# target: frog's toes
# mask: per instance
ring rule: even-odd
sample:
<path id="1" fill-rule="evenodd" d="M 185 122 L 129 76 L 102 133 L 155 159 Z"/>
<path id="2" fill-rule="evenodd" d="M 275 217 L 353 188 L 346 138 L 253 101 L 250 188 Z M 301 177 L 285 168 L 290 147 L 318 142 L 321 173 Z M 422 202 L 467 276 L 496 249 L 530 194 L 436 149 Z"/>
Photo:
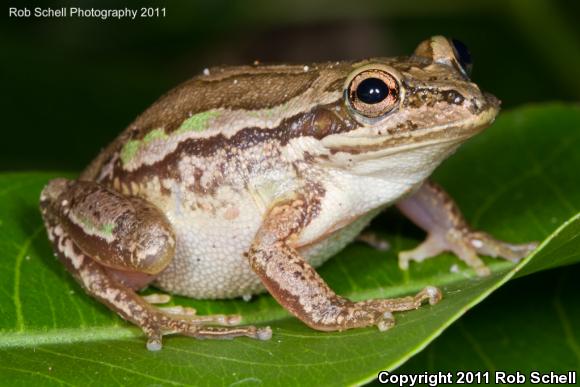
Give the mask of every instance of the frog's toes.
<path id="1" fill-rule="evenodd" d="M 211 324 L 215 324 L 227 326 L 234 326 L 239 324 L 242 320 L 241 315 L 234 314 L 230 315 L 219 314 L 205 315 L 197 315 L 196 309 L 188 307 L 178 306 L 170 306 L 166 307 L 157 307 L 156 309 L 172 318 L 179 318 L 193 322 L 200 325 Z"/>
<path id="2" fill-rule="evenodd" d="M 442 298 L 442 294 L 440 290 L 433 286 L 427 286 L 415 295 L 401 298 L 389 299 L 376 299 L 360 302 L 356 304 L 362 311 L 374 312 L 374 323 L 380 331 L 386 331 L 395 325 L 395 319 L 392 312 L 397 312 L 417 309 L 427 301 L 431 306 L 437 304 Z"/>
<path id="3" fill-rule="evenodd" d="M 365 243 L 375 249 L 381 251 L 388 251 L 390 248 L 390 244 L 387 240 L 376 233 L 372 231 L 366 230 L 357 236 L 356 240 Z"/>
<path id="4" fill-rule="evenodd" d="M 414 249 L 399 252 L 398 258 L 399 266 L 402 270 L 408 270 L 410 261 L 415 261 L 420 262 L 425 260 L 436 256 L 445 250 L 445 244 L 438 238 L 432 235 L 429 235 L 426 240 Z"/>
<path id="5" fill-rule="evenodd" d="M 537 248 L 538 244 L 537 242 L 533 242 L 521 244 L 513 244 L 497 240 L 485 232 L 474 231 L 468 233 L 467 238 L 473 247 L 479 254 L 494 257 L 499 257 L 514 262 L 518 262 Z"/>
<path id="6" fill-rule="evenodd" d="M 172 315 L 185 316 L 197 316 L 197 310 L 193 308 L 180 306 L 178 305 L 179 306 L 175 306 L 157 307 L 156 309 L 164 313 Z"/>
<path id="7" fill-rule="evenodd" d="M 232 339 L 238 337 L 244 336 L 260 340 L 269 340 L 273 334 L 269 327 L 258 328 L 254 326 L 229 327 L 219 326 L 205 326 L 205 322 L 220 323 L 227 325 L 232 325 L 239 322 L 239 319 L 229 319 L 233 316 L 218 315 L 206 316 L 199 316 L 194 319 L 190 316 L 180 317 L 176 315 L 167 315 L 160 313 L 148 321 L 142 321 L 142 328 L 148 338 L 147 343 L 147 349 L 151 351 L 156 351 L 162 349 L 162 336 L 170 334 L 175 334 L 193 337 L 199 339 Z"/>
<path id="8" fill-rule="evenodd" d="M 431 286 L 427 286 L 414 297 L 422 302 L 424 300 L 428 301 L 430 305 L 434 305 L 441 301 L 442 297 L 442 293 L 437 287 Z"/>
<path id="9" fill-rule="evenodd" d="M 453 228 L 444 233 L 433 233 L 429 234 L 426 240 L 413 250 L 405 251 L 399 253 L 399 265 L 402 270 L 408 269 L 410 261 L 422 261 L 436 256 L 445 251 L 451 251 L 469 266 L 474 269 L 479 276 L 486 276 L 490 274 L 490 270 L 481 259 L 479 255 L 506 259 L 513 262 L 517 262 L 530 253 L 538 246 L 536 242 L 521 244 L 512 244 L 497 240 L 485 232 L 476 231 L 472 231 L 468 228 Z"/>
<path id="10" fill-rule="evenodd" d="M 442 294 L 440 290 L 433 286 L 427 286 L 414 296 L 392 299 L 376 299 L 361 302 L 357 304 L 363 310 L 375 313 L 374 323 L 380 331 L 385 331 L 391 328 L 395 325 L 395 319 L 392 312 L 397 312 L 418 309 L 425 301 L 432 305 L 437 304 L 442 298 Z"/>
<path id="11" fill-rule="evenodd" d="M 215 324 L 228 326 L 237 325 L 241 322 L 241 315 L 230 315 L 218 314 L 202 316 L 198 316 L 195 308 L 178 305 L 171 306 L 155 307 L 155 309 L 168 316 L 178 318 L 186 319 L 194 322 L 198 324 Z M 171 300 L 171 296 L 166 294 L 149 294 L 151 295 L 142 296 L 143 300 L 151 304 L 163 304 L 167 303 Z"/>
<path id="12" fill-rule="evenodd" d="M 490 235 L 484 232 L 478 231 L 472 231 L 468 229 L 450 236 L 447 238 L 451 243 L 450 250 L 455 253 L 470 266 L 474 268 L 476 272 L 479 276 L 486 276 L 491 273 L 490 269 L 478 258 L 478 255 L 500 258 L 516 263 L 531 253 L 539 244 L 535 242 L 521 244 L 511 244 L 494 238 Z"/>
<path id="13" fill-rule="evenodd" d="M 152 293 L 154 294 L 142 295 L 143 300 L 144 300 L 150 304 L 165 304 L 170 302 L 171 300 L 171 296 L 167 294 L 157 293 Z"/>

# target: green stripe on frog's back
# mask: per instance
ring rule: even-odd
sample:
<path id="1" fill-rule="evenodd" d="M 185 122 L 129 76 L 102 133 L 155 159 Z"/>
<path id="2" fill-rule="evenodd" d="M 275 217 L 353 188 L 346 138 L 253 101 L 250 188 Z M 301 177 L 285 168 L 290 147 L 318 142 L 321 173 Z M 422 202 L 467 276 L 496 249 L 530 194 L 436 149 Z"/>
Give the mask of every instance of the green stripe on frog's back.
<path id="1" fill-rule="evenodd" d="M 174 133 L 179 134 L 185 133 L 190 131 L 199 132 L 205 131 L 208 127 L 208 121 L 213 118 L 216 118 L 219 114 L 219 112 L 212 110 L 204 112 L 193 115 L 184 121 L 180 126 Z"/>
<path id="2" fill-rule="evenodd" d="M 192 116 L 187 119 L 174 131 L 168 134 L 161 128 L 154 129 L 148 133 L 140 140 L 131 140 L 126 142 L 121 151 L 120 155 L 123 165 L 130 163 L 143 147 L 156 140 L 164 140 L 181 135 L 188 132 L 202 132 L 208 129 L 210 120 L 219 116 L 219 112 L 212 110 L 192 115 Z"/>

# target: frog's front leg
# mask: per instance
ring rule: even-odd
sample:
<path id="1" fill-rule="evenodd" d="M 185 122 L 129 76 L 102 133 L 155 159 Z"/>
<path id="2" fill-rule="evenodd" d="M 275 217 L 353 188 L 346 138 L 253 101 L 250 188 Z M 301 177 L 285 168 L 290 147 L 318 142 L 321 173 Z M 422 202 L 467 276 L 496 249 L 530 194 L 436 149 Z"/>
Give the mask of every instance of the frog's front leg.
<path id="1" fill-rule="evenodd" d="M 252 268 L 258 275 L 267 289 L 279 303 L 309 326 L 315 329 L 326 331 L 333 331 L 375 325 L 381 330 L 386 330 L 395 323 L 391 312 L 417 309 L 426 299 L 431 304 L 437 303 L 441 298 L 440 290 L 428 286 L 415 296 L 395 299 L 375 299 L 358 302 L 351 301 L 336 294 L 301 256 L 294 245 L 300 233 L 307 223 L 311 212 L 315 210 L 313 204 L 309 205 L 307 200 L 299 199 L 277 205 L 268 212 L 247 255 Z"/>
<path id="2" fill-rule="evenodd" d="M 205 324 L 234 325 L 240 322 L 240 316 L 230 315 L 196 316 L 193 309 L 155 308 L 134 291 L 145 286 L 171 262 L 175 246 L 175 237 L 171 226 L 161 211 L 141 198 L 126 196 L 93 182 L 57 179 L 50 182 L 41 193 L 41 209 L 48 233 L 55 250 L 68 269 L 87 292 L 126 319 L 141 327 L 148 337 L 147 348 L 151 350 L 160 350 L 164 334 L 176 333 L 201 338 L 232 338 L 238 336 L 246 336 L 267 340 L 271 335 L 270 328 L 258 329 L 252 326 L 238 327 L 212 327 Z"/>
<path id="3" fill-rule="evenodd" d="M 473 268 L 482 276 L 487 275 L 491 272 L 477 254 L 495 257 L 499 257 L 516 262 L 527 255 L 536 248 L 538 243 L 512 244 L 497 240 L 485 232 L 472 230 L 466 221 L 452 198 L 438 185 L 428 180 L 416 193 L 396 204 L 403 214 L 428 233 L 426 240 L 413 250 L 401 252 L 399 256 L 399 264 L 402 269 L 407 269 L 410 260 L 421 261 L 433 257 L 444 251 L 451 251 Z"/>

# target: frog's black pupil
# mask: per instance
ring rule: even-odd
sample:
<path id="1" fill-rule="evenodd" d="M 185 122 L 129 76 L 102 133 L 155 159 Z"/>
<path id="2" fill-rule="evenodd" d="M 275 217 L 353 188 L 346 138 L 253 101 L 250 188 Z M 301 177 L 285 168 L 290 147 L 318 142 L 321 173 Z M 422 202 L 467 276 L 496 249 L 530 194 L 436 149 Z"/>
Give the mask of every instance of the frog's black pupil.
<path id="1" fill-rule="evenodd" d="M 456 53 L 457 59 L 460 65 L 466 73 L 468 75 L 470 75 L 472 67 L 472 60 L 471 55 L 466 45 L 462 42 L 456 39 L 452 39 L 452 43 Z"/>
<path id="2" fill-rule="evenodd" d="M 364 80 L 358 85 L 356 92 L 356 97 L 361 101 L 367 104 L 375 104 L 380 102 L 384 100 L 389 94 L 389 89 L 385 82 L 380 79 L 371 77 Z"/>

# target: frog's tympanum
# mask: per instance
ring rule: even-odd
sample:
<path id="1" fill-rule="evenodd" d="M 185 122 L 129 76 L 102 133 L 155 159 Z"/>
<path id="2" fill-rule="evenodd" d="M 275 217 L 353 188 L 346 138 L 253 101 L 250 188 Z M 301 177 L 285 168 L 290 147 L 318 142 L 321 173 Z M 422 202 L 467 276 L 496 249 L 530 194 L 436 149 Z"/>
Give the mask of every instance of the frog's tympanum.
<path id="1" fill-rule="evenodd" d="M 427 234 L 426 240 L 413 250 L 400 253 L 398 262 L 404 270 L 411 261 L 421 261 L 450 250 L 482 276 L 490 272 L 477 254 L 517 261 L 531 251 L 535 244 L 514 245 L 499 241 L 485 233 L 471 229 L 450 197 L 439 186 L 427 180 L 432 171 L 461 144 L 491 124 L 499 111 L 499 99 L 483 92 L 469 78 L 469 54 L 463 44 L 437 36 L 421 43 L 412 56 L 304 65 L 259 65 L 210 69 L 170 91 L 151 106 L 97 156 L 77 180 L 54 179 L 42 190 L 40 203 L 49 238 L 64 265 L 88 293 L 146 332 L 149 350 L 161 349 L 162 335 L 174 333 L 200 338 L 229 338 L 244 336 L 265 340 L 272 336 L 269 327 L 239 326 L 240 315 L 197 316 L 192 308 L 153 306 L 168 300 L 167 296 L 141 296 L 135 292 L 151 284 L 169 293 L 205 299 L 247 297 L 266 290 L 285 308 L 309 326 L 320 331 L 336 331 L 376 325 L 381 331 L 394 326 L 393 312 L 416 309 L 424 302 L 437 303 L 443 295 L 432 285 L 409 297 L 354 302 L 334 293 L 314 269 L 353 240 L 370 221 L 386 207 L 394 204 Z"/>

